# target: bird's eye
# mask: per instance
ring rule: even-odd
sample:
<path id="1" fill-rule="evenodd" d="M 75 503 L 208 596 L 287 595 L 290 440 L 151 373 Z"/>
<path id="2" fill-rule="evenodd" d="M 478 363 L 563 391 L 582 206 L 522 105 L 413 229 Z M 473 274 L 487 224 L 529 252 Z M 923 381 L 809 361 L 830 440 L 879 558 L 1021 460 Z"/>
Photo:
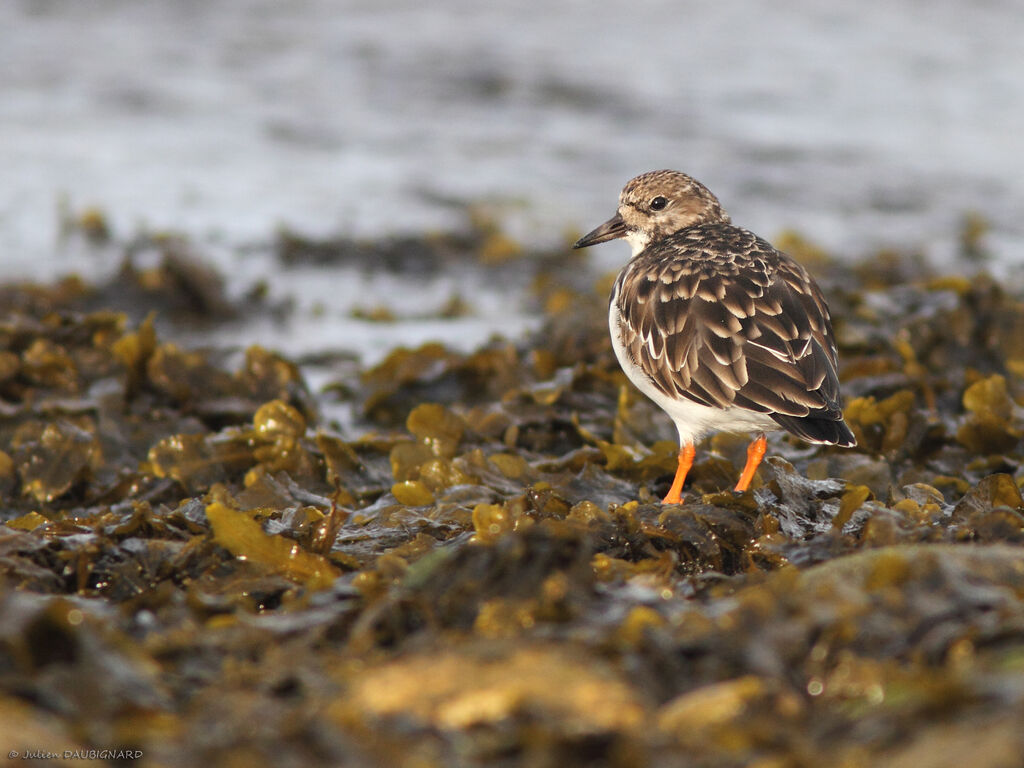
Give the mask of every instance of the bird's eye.
<path id="1" fill-rule="evenodd" d="M 668 205 L 668 201 L 665 197 L 661 196 L 657 196 L 652 199 L 649 204 L 650 209 L 655 211 L 659 211 L 663 209 Z"/>

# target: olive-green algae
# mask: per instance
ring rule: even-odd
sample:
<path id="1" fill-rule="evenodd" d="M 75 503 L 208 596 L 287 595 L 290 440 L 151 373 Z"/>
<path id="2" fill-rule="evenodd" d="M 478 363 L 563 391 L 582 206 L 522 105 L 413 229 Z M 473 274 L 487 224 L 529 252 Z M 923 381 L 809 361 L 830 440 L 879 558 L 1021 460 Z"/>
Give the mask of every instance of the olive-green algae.
<path id="1" fill-rule="evenodd" d="M 227 303 L 216 279 L 196 295 L 206 269 L 178 239 L 144 238 L 132 247 L 161 252 L 160 268 L 139 271 L 130 257 L 109 287 L 76 282 L 0 289 L 9 311 L 0 322 L 0 489 L 5 503 L 1 530 L 0 737 L 14 749 L 139 748 L 153 765 L 459 765 L 945 765 L 953 754 L 996 767 L 1024 749 L 1017 723 L 1024 712 L 1024 508 L 1019 481 L 1024 425 L 1024 300 L 986 277 L 947 277 L 887 255 L 845 268 L 796 238 L 791 247 L 812 260 L 832 305 L 855 451 L 831 450 L 772 435 L 769 458 L 747 494 L 727 493 L 745 444 L 719 435 L 701 453 L 681 505 L 659 505 L 676 461 L 671 425 L 621 375 L 606 338 L 606 279 L 595 279 L 574 256 L 528 260 L 499 233 L 481 224 L 473 236 L 370 244 L 312 242 L 284 233 L 281 260 L 355 260 L 375 252 L 404 265 L 474 263 L 482 269 L 530 269 L 545 328 L 530 340 L 494 342 L 464 355 L 435 344 L 399 351 L 329 390 L 359 408 L 358 437 L 323 425 L 299 368 L 283 356 L 252 347 L 240 361 L 168 342 L 166 314 L 191 323 L 228 322 L 248 310 Z M 165 291 L 154 318 L 146 306 L 154 292 Z"/>

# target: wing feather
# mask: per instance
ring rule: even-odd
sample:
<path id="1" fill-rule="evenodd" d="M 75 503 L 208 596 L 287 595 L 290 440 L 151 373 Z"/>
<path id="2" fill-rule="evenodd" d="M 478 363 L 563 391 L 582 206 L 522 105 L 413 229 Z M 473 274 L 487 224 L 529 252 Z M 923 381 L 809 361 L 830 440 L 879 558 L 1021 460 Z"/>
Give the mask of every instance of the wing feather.
<path id="1" fill-rule="evenodd" d="M 620 276 L 612 296 L 621 318 L 619 331 L 623 345 L 645 376 L 664 394 L 722 408 L 735 406 L 779 417 L 780 425 L 803 436 L 802 419 L 842 421 L 836 355 L 828 311 L 819 288 L 802 267 L 747 230 L 720 223 L 692 227 L 653 245 L 633 259 Z"/>

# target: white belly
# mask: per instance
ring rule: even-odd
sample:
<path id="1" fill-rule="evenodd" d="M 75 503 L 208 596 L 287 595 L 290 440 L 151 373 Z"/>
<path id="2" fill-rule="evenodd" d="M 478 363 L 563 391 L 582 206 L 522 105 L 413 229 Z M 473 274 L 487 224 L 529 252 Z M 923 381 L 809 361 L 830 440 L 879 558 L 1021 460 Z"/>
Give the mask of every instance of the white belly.
<path id="1" fill-rule="evenodd" d="M 620 338 L 614 299 L 609 305 L 609 327 L 613 348 L 620 365 L 627 376 L 640 391 L 669 415 L 677 429 L 681 445 L 698 441 L 711 432 L 760 432 L 776 430 L 781 427 L 765 414 L 737 407 L 725 408 L 709 407 L 687 399 L 670 398 L 660 391 L 640 368 L 632 362 Z"/>

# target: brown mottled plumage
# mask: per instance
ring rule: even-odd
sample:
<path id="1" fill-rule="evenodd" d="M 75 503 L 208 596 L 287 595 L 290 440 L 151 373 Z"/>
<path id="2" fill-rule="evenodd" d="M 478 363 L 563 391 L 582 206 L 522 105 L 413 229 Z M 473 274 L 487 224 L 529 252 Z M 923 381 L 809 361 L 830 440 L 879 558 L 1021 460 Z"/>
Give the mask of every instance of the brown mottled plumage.
<path id="1" fill-rule="evenodd" d="M 575 243 L 577 248 L 621 237 L 630 242 L 634 256 L 619 275 L 611 295 L 609 321 L 615 353 L 629 378 L 674 419 L 681 440 L 680 467 L 666 502 L 676 501 L 693 453 L 693 444 L 710 431 L 751 431 L 762 433 L 753 445 L 737 490 L 745 490 L 764 451 L 763 431 L 781 427 L 810 442 L 852 446 L 856 441 L 842 418 L 835 347 L 828 310 L 820 291 L 805 269 L 757 235 L 733 225 L 712 192 L 691 177 L 676 171 L 656 171 L 633 178 L 622 191 L 617 215 Z"/>

